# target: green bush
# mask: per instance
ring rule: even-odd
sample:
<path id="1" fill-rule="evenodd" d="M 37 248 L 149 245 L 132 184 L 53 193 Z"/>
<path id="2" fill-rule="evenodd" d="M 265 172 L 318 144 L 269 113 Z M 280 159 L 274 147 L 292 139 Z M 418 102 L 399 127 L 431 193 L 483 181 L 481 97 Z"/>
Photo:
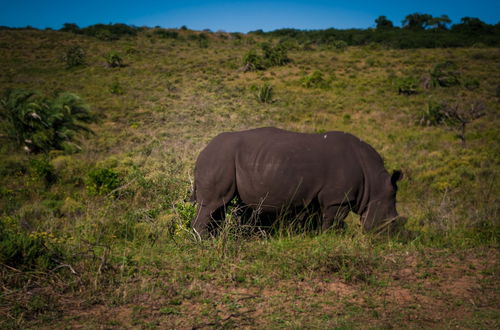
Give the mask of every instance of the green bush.
<path id="1" fill-rule="evenodd" d="M 201 48 L 208 48 L 209 46 L 209 42 L 208 35 L 204 33 L 200 33 L 202 34 L 199 34 L 197 39 L 198 43 L 198 46 Z"/>
<path id="2" fill-rule="evenodd" d="M 86 181 L 86 187 L 89 194 L 94 195 L 103 195 L 108 194 L 120 187 L 122 183 L 122 180 L 120 176 L 115 170 L 107 168 L 95 168 L 89 172 L 88 177 Z"/>
<path id="3" fill-rule="evenodd" d="M 423 111 L 419 121 L 420 124 L 426 126 L 436 126 L 442 124 L 446 120 L 446 116 L 444 112 L 444 105 L 440 103 L 429 102 L 426 109 Z"/>
<path id="4" fill-rule="evenodd" d="M 30 160 L 30 170 L 31 174 L 36 180 L 44 182 L 48 186 L 54 183 L 57 179 L 54 168 L 47 158 L 35 158 Z"/>
<path id="5" fill-rule="evenodd" d="M 262 103 L 272 103 L 273 101 L 273 88 L 270 84 L 266 83 L 265 83 L 260 86 L 256 86 L 256 85 L 252 86 L 252 89 L 255 93 L 255 95 L 258 101 Z"/>
<path id="6" fill-rule="evenodd" d="M 255 49 L 250 49 L 245 55 L 243 59 L 243 66 L 244 64 L 243 71 L 246 71 L 244 72 L 250 71 L 265 70 L 265 66 L 263 65 L 263 61 L 262 59 L 257 53 Z"/>
<path id="7" fill-rule="evenodd" d="M 263 57 L 266 67 L 278 66 L 282 66 L 288 64 L 291 60 L 288 58 L 286 45 L 282 44 L 279 44 L 273 47 L 271 43 L 264 43 L 260 46 L 263 52 Z"/>
<path id="8" fill-rule="evenodd" d="M 6 217 L 0 219 L 0 263 L 13 267 L 20 270 L 35 270 L 33 269 L 45 270 L 53 268 L 63 259 L 63 255 L 53 242 L 53 237 L 48 233 L 34 233 L 28 234 L 21 230 L 13 218 Z"/>
<path id="9" fill-rule="evenodd" d="M 79 33 L 80 29 L 77 24 L 73 23 L 64 23 L 62 28 L 58 31 L 74 33 Z"/>
<path id="10" fill-rule="evenodd" d="M 463 80 L 463 85 L 466 89 L 471 90 L 475 90 L 479 88 L 480 86 L 480 82 L 477 78 L 469 77 L 465 77 Z"/>
<path id="11" fill-rule="evenodd" d="M 264 70 L 270 67 L 276 66 L 280 66 L 285 65 L 291 61 L 288 57 L 287 52 L 287 48 L 284 44 L 280 44 L 273 46 L 269 43 L 261 43 L 262 56 L 258 55 L 256 50 L 252 49 L 246 53 L 243 59 L 243 65 L 244 63 L 243 71 L 249 71 Z"/>
<path id="12" fill-rule="evenodd" d="M 154 33 L 155 34 L 161 38 L 167 38 L 174 39 L 178 39 L 179 35 L 180 34 L 176 31 L 172 31 L 161 29 L 157 29 L 159 30 L 155 30 Z"/>
<path id="13" fill-rule="evenodd" d="M 67 66 L 67 68 L 71 68 L 83 65 L 85 64 L 85 59 L 86 55 L 85 52 L 82 47 L 78 46 L 73 46 L 67 50 L 63 57 L 63 59 Z"/>
<path id="14" fill-rule="evenodd" d="M 119 82 L 115 80 L 115 81 L 112 82 L 109 88 L 110 93 L 117 95 L 123 95 L 125 92 L 123 88 Z"/>
<path id="15" fill-rule="evenodd" d="M 117 40 L 125 36 L 135 36 L 139 28 L 126 25 L 127 24 L 118 23 L 116 24 L 97 24 L 86 27 L 79 30 L 77 32 L 85 35 L 92 36 L 104 41 L 110 41 Z"/>
<path id="16" fill-rule="evenodd" d="M 111 52 L 105 55 L 105 59 L 107 63 L 108 67 L 115 68 L 123 67 L 124 66 L 123 59 L 120 54 L 114 51 Z"/>
<path id="17" fill-rule="evenodd" d="M 324 74 L 320 71 L 316 70 L 312 74 L 304 76 L 301 80 L 301 83 L 303 87 L 308 88 L 319 88 L 326 89 L 330 87 L 330 81 L 326 79 L 325 80 Z"/>
<path id="18" fill-rule="evenodd" d="M 333 49 L 339 52 L 342 52 L 346 50 L 348 46 L 347 42 L 346 42 L 342 40 L 332 40 L 328 42 L 328 47 Z"/>
<path id="19" fill-rule="evenodd" d="M 417 93 L 417 89 L 418 81 L 416 78 L 412 77 L 402 77 L 396 79 L 395 84 L 397 88 L 398 92 L 398 94 L 408 95 L 415 94 Z"/>
<path id="20" fill-rule="evenodd" d="M 458 66 L 454 62 L 450 61 L 444 61 L 446 62 L 436 64 L 434 68 L 431 73 L 432 83 L 433 87 L 450 87 L 455 86 L 460 84 L 460 74 L 458 70 Z"/>
<path id="21" fill-rule="evenodd" d="M 4 133 L 8 139 L 30 152 L 47 152 L 54 149 L 64 150 L 66 144 L 71 144 L 79 148 L 75 143 L 80 132 L 88 133 L 92 132 L 86 125 L 96 120 L 91 114 L 87 104 L 77 95 L 69 93 L 62 93 L 53 98 L 46 97 L 36 92 L 21 89 L 7 91 L 0 101 L 0 131 Z"/>

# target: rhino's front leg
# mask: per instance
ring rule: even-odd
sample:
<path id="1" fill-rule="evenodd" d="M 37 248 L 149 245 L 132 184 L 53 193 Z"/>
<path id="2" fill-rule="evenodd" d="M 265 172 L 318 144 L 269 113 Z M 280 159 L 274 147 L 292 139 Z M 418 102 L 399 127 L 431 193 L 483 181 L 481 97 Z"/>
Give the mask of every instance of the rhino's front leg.
<path id="1" fill-rule="evenodd" d="M 212 207 L 199 204 L 198 208 L 197 215 L 192 222 L 192 227 L 202 240 L 211 236 L 215 236 L 225 216 L 225 210 L 224 206 L 220 207 Z"/>
<path id="2" fill-rule="evenodd" d="M 331 205 L 322 209 L 322 230 L 324 231 L 328 230 L 332 228 L 337 229 L 343 229 L 345 226 L 344 218 L 345 219 L 349 211 L 349 207 L 342 205 Z"/>

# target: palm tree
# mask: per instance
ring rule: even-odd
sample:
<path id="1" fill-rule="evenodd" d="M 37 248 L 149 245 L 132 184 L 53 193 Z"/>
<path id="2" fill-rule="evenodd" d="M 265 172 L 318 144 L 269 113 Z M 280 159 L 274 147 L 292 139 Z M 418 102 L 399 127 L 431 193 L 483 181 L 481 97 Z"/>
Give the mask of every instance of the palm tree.
<path id="1" fill-rule="evenodd" d="M 87 133 L 92 133 L 87 125 L 95 121 L 88 106 L 79 96 L 69 93 L 61 93 L 54 99 L 45 98 L 39 93 L 27 90 L 18 89 L 9 91 L 0 101 L 0 131 L 4 132 L 6 138 L 11 140 L 29 152 L 46 152 L 53 149 L 63 149 L 65 143 L 75 144 L 80 132 Z"/>

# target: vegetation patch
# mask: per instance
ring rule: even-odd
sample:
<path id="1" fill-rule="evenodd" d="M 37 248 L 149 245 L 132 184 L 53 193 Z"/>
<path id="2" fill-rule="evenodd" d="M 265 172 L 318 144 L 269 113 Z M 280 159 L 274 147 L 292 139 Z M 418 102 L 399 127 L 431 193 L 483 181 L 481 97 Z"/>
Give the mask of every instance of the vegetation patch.
<path id="1" fill-rule="evenodd" d="M 281 328 L 393 328 L 498 328 L 498 290 L 499 184 L 498 61 L 500 57 L 497 28 L 470 18 L 452 26 L 444 17 L 412 15 L 401 29 L 379 18 L 376 28 L 367 30 L 259 31 L 247 34 L 124 26 L 112 24 L 83 28 L 67 23 L 62 31 L 0 28 L 1 68 L 0 153 L 0 328 L 205 328 L 216 327 Z M 297 132 L 322 133 L 334 130 L 352 133 L 373 146 L 383 157 L 387 170 L 402 169 L 405 177 L 399 184 L 397 210 L 408 220 L 389 233 L 364 233 L 358 214 L 349 213 L 345 229 L 320 232 L 315 222 L 283 215 L 272 228 L 243 222 L 236 203 L 230 206 L 218 237 L 200 241 L 190 226 L 197 213 L 196 205 L 190 202 L 195 158 L 208 142 L 219 133 L 272 125 Z M 60 59 L 73 44 L 85 50 L 84 64 L 71 67 Z M 115 52 L 121 58 L 112 69 L 101 56 Z M 241 72 L 243 57 L 251 70 Z"/>

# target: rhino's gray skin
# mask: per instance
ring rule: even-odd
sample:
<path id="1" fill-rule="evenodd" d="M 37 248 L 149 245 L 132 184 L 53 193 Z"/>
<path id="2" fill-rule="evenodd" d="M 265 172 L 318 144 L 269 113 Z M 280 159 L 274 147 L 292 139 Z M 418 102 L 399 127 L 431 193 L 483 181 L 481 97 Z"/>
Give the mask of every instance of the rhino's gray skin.
<path id="1" fill-rule="evenodd" d="M 402 176 L 401 171 L 396 171 L 391 175 L 385 170 L 382 158 L 371 146 L 351 134 L 335 131 L 318 134 L 308 134 L 291 132 L 275 128 L 260 128 L 251 130 L 218 134 L 203 150 L 196 161 L 194 191 L 193 198 L 198 206 L 197 215 L 192 223 L 193 227 L 202 238 L 214 233 L 214 225 L 224 219 L 224 212 L 228 203 L 237 196 L 243 204 L 266 213 L 272 212 L 277 213 L 284 208 L 301 208 L 313 203 L 317 204 L 321 213 L 321 226 L 325 230 L 337 223 L 341 223 L 350 210 L 360 215 L 365 230 L 371 230 L 388 220 L 398 216 L 395 205 L 397 182 Z"/>

